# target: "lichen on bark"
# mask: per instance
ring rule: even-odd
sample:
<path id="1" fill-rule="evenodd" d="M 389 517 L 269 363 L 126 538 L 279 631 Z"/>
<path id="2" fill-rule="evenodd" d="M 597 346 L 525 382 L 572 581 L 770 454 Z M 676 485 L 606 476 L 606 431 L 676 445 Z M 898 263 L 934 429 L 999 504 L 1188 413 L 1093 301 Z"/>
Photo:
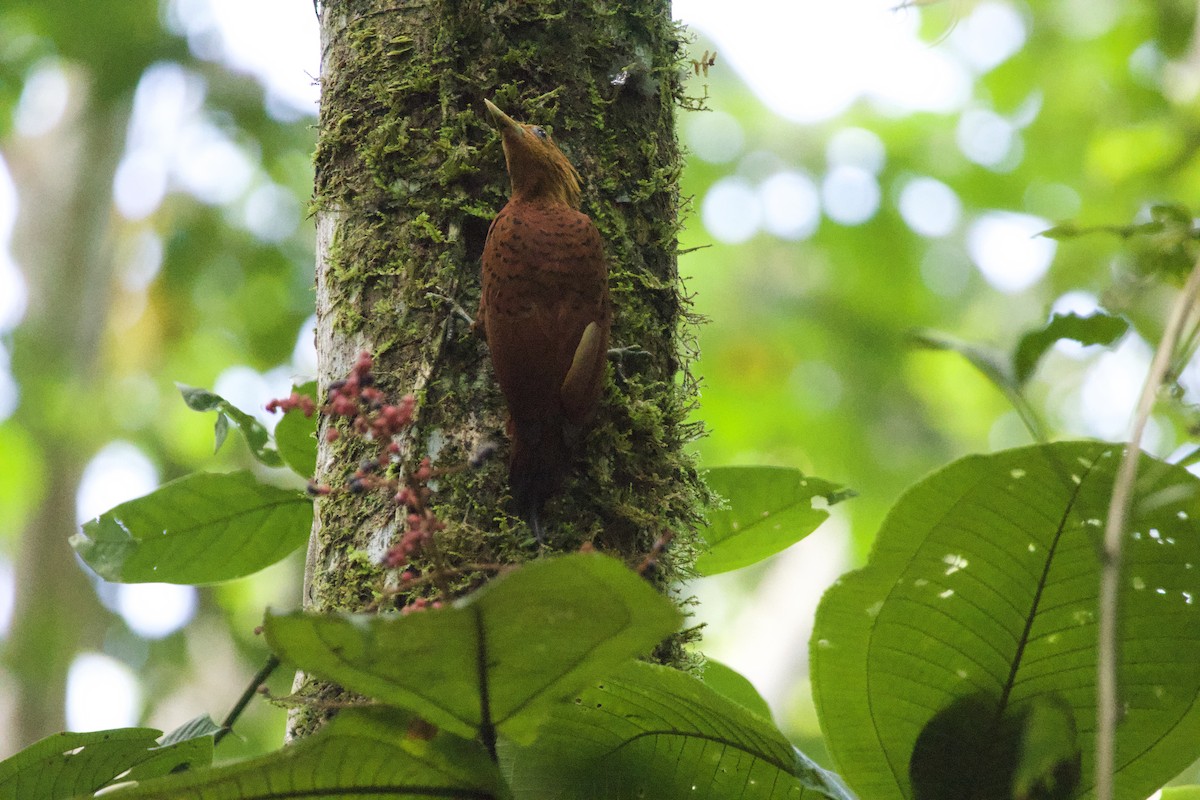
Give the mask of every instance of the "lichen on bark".
<path id="1" fill-rule="evenodd" d="M 689 417 L 696 395 L 689 372 L 691 319 L 676 265 L 681 158 L 674 130 L 675 109 L 683 100 L 684 32 L 671 20 L 669 3 L 560 0 L 456 3 L 342 0 L 322 4 L 322 91 L 314 202 L 318 231 L 318 344 L 321 391 L 346 374 L 359 350 L 372 352 L 379 386 L 394 396 L 415 392 L 419 415 L 404 444 L 405 469 L 429 454 L 437 467 L 464 463 L 485 441 L 499 444 L 498 454 L 481 468 L 440 476 L 433 501 L 447 529 L 438 536 L 438 557 L 445 566 L 521 562 L 540 553 L 525 525 L 508 513 L 503 402 L 491 372 L 485 344 L 470 335 L 439 294 L 474 310 L 479 298 L 479 260 L 490 221 L 507 199 L 508 185 L 499 140 L 482 109 L 485 96 L 518 119 L 547 127 L 584 178 L 583 206 L 605 238 L 614 308 L 613 344 L 643 351 L 612 366 L 595 425 L 576 454 L 576 471 L 544 512 L 548 551 L 574 551 L 586 542 L 635 564 L 667 530 L 677 535 L 652 577 L 665 590 L 688 573 L 706 493 L 686 444 L 700 433 Z M 338 493 L 319 500 L 306 580 L 306 605 L 317 610 L 351 610 L 379 604 L 383 587 L 396 583 L 377 563 L 402 522 L 396 507 L 383 497 Z M 322 435 L 318 477 L 337 485 L 363 456 L 363 445 L 349 436 L 327 443 Z M 459 595 L 486 580 L 487 573 L 462 569 L 439 588 Z M 659 657 L 679 661 L 678 647 Z"/>

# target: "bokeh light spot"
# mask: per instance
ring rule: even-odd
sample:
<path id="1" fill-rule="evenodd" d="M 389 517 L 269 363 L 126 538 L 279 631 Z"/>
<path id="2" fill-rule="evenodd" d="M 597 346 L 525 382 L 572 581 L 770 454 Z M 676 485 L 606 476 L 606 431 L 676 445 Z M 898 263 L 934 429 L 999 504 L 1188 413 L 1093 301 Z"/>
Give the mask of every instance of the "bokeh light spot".
<path id="1" fill-rule="evenodd" d="M 983 109 L 970 109 L 961 115 L 956 131 L 956 139 L 962 153 L 971 161 L 983 166 L 995 168 L 1004 165 L 1014 147 L 1017 134 L 1015 127 L 1008 121 L 991 110 Z"/>
<path id="2" fill-rule="evenodd" d="M 759 189 L 764 216 L 764 226 L 770 233 L 783 239 L 796 240 L 808 238 L 817 230 L 820 220 L 820 202 L 817 187 L 809 176 L 795 171 L 783 171 L 773 175 L 763 182 Z"/>
<path id="3" fill-rule="evenodd" d="M 244 211 L 244 219 L 247 229 L 263 242 L 276 243 L 286 240 L 299 226 L 301 206 L 292 193 L 277 184 L 269 183 L 253 190 L 246 199 Z"/>
<path id="4" fill-rule="evenodd" d="M 171 634 L 189 622 L 194 615 L 197 603 L 196 588 L 191 586 L 157 583 L 119 584 L 116 591 L 116 608 L 131 630 L 144 638 L 157 639 Z"/>
<path id="5" fill-rule="evenodd" d="M 83 653 L 75 658 L 68 670 L 66 694 L 66 721 L 68 730 L 82 732 L 133 726 L 138 720 L 138 710 L 141 700 L 141 692 L 133 671 L 121 662 L 101 653 Z"/>
<path id="6" fill-rule="evenodd" d="M 878 174 L 882 169 L 886 160 L 886 151 L 884 143 L 874 132 L 861 128 L 845 128 L 834 133 L 827 144 L 826 155 L 830 166 L 850 166 L 859 167 L 873 174 Z"/>
<path id="7" fill-rule="evenodd" d="M 744 0 L 734 3 L 705 0 L 676 0 L 672 12 L 687 24 L 703 31 L 715 44 L 723 63 L 736 69 L 768 107 L 789 120 L 808 123 L 834 118 L 862 98 L 885 111 L 906 114 L 916 111 L 950 112 L 961 107 L 971 95 L 969 75 L 958 59 L 939 49 L 931 48 L 920 37 L 920 11 L 914 8 L 897 15 L 895 0 L 839 0 L 835 2 L 779 2 L 775 0 Z M 788 54 L 781 68 L 780 53 Z"/>
<path id="8" fill-rule="evenodd" d="M 11 372 L 11 359 L 7 347 L 0 341 L 0 422 L 4 421 L 16 411 L 20 397 L 19 388 Z"/>
<path id="9" fill-rule="evenodd" d="M 870 172 L 860 167 L 848 166 L 839 166 L 832 169 L 823 180 L 821 192 L 825 212 L 833 221 L 846 225 L 858 225 L 872 218 L 879 207 L 881 194 L 878 182 Z"/>
<path id="10" fill-rule="evenodd" d="M 967 17 L 959 22 L 949 36 L 949 44 L 964 61 L 978 73 L 984 73 L 996 67 L 1021 50 L 1026 40 L 1026 29 L 1024 21 L 1012 5 L 989 1 L 978 4 Z"/>
<path id="11" fill-rule="evenodd" d="M 1121 14 L 1122 4 L 1117 0 L 1058 0 L 1050 6 L 1061 28 L 1066 35 L 1083 40 L 1095 38 L 1107 33 L 1113 26 Z"/>
<path id="12" fill-rule="evenodd" d="M 142 149 L 137 149 L 126 155 L 117 167 L 113 182 L 113 198 L 119 212 L 127 219 L 133 221 L 144 219 L 156 210 L 166 195 L 167 187 L 166 163 L 160 154 Z"/>
<path id="13" fill-rule="evenodd" d="M 147 290 L 159 273 L 163 261 L 164 247 L 161 237 L 151 228 L 145 228 L 137 233 L 133 238 L 124 242 L 120 256 L 120 274 L 122 287 L 131 292 L 141 292 Z"/>
<path id="14" fill-rule="evenodd" d="M 715 182 L 705 196 L 702 208 L 702 220 L 705 227 L 716 240 L 731 244 L 737 244 L 748 240 L 758 231 L 763 216 L 758 194 L 745 179 L 738 177 L 726 177 Z"/>
<path id="15" fill-rule="evenodd" d="M 1127 335 L 1114 350 L 1102 352 L 1088 370 L 1079 393 L 1079 409 L 1073 414 L 1067 413 L 1068 423 L 1082 424 L 1083 434 L 1109 440 L 1124 439 L 1128 434 L 1131 421 L 1153 353 L 1148 344 L 1137 335 Z M 1148 442 L 1154 437 L 1148 433 Z"/>
<path id="16" fill-rule="evenodd" d="M 1025 209 L 1028 213 L 1054 220 L 1067 220 L 1077 215 L 1082 207 L 1082 200 L 1078 192 L 1066 184 L 1034 181 L 1026 189 L 1023 200 Z"/>
<path id="17" fill-rule="evenodd" d="M 24 278 L 11 257 L 10 246 L 18 209 L 18 199 L 15 185 L 2 154 L 0 154 L 0 335 L 16 327 L 23 317 L 27 306 L 27 290 Z"/>
<path id="18" fill-rule="evenodd" d="M 947 185 L 935 179 L 927 177 L 918 177 L 907 182 L 900 193 L 898 207 L 902 218 L 913 231 L 923 236 L 933 238 L 945 236 L 953 231 L 960 221 L 962 206 L 957 194 Z"/>
<path id="19" fill-rule="evenodd" d="M 11 561 L 0 555 L 0 640 L 6 638 L 10 628 L 15 601 L 15 575 Z"/>
<path id="20" fill-rule="evenodd" d="M 298 376 L 315 376 L 317 372 L 316 327 L 316 315 L 310 315 L 301 326 L 292 355 L 292 369 Z"/>
<path id="21" fill-rule="evenodd" d="M 180 131 L 181 142 L 174 154 L 172 169 L 186 190 L 203 202 L 216 205 L 229 203 L 241 196 L 248 186 L 253 176 L 253 167 L 243 151 L 221 131 L 210 123 L 198 121 Z"/>
<path id="22" fill-rule="evenodd" d="M 1030 215 L 1007 212 L 987 212 L 970 225 L 967 235 L 967 248 L 972 260 L 989 283 L 1001 292 L 1014 293 L 1027 289 L 1043 277 L 1053 259 L 1056 249 L 1056 241 L 1038 235 L 1052 226 L 1046 220 Z"/>
<path id="23" fill-rule="evenodd" d="M 108 444 L 95 455 L 85 468 L 76 495 L 77 521 L 81 523 L 88 521 L 124 502 L 147 494 L 158 486 L 158 476 L 156 468 L 146 455 L 133 444 L 123 441 L 115 441 Z"/>
<path id="24" fill-rule="evenodd" d="M 49 132 L 61 121 L 67 109 L 70 93 L 68 77 L 56 59 L 48 59 L 35 64 L 25 79 L 21 94 L 13 116 L 13 125 L 17 132 L 23 136 L 36 137 Z"/>

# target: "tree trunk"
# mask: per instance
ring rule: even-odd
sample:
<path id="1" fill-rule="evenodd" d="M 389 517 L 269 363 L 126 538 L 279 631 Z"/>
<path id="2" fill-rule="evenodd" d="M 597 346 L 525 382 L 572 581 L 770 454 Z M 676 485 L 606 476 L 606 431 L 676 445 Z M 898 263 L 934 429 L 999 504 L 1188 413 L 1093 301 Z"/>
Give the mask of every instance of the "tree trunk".
<path id="1" fill-rule="evenodd" d="M 99 363 L 98 353 L 107 318 L 113 268 L 109 235 L 112 177 L 122 152 L 129 111 L 128 102 L 96 103 L 83 110 L 76 126 L 61 125 L 58 134 L 37 140 L 23 156 L 12 159 L 20 201 L 14 248 L 29 287 L 29 313 L 14 336 L 13 363 L 23 394 L 14 419 L 39 443 L 44 493 L 22 534 L 15 566 L 16 593 L 12 627 L 3 659 L 14 677 L 14 709 L 11 746 L 26 744 L 65 727 L 65 687 L 68 668 L 80 649 L 99 646 L 104 634 L 104 612 L 88 578 L 72 554 L 67 540 L 77 529 L 75 500 L 81 474 L 96 445 L 93 434 L 75 417 L 88 414 Z"/>
<path id="2" fill-rule="evenodd" d="M 704 491 L 685 445 L 700 432 L 688 419 L 696 394 L 688 372 L 688 318 L 676 264 L 681 159 L 674 131 L 674 109 L 682 100 L 682 38 L 665 0 L 619 3 L 574 0 L 448 3 L 383 0 L 331 0 L 322 6 L 322 101 L 316 162 L 317 254 L 317 341 L 321 392 L 346 375 L 360 350 L 374 355 L 377 382 L 393 399 L 411 391 L 418 399 L 417 420 L 402 442 L 403 470 L 411 471 L 425 455 L 440 469 L 462 465 L 487 442 L 498 444 L 497 455 L 479 467 L 437 476 L 432 503 L 447 528 L 437 536 L 437 559 L 443 579 L 420 590 L 452 598 L 480 585 L 490 573 L 474 566 L 519 563 L 540 554 L 527 529 L 507 505 L 505 410 L 483 342 L 473 337 L 439 294 L 473 310 L 479 302 L 479 260 L 490 221 L 507 199 L 508 185 L 499 138 L 489 124 L 482 100 L 489 98 L 515 118 L 547 127 L 584 178 L 584 206 L 606 243 L 614 308 L 613 347 L 637 345 L 644 351 L 611 368 L 595 424 L 577 451 L 572 476 L 543 512 L 547 551 L 574 552 L 586 543 L 636 564 L 668 530 L 677 536 L 652 573 L 664 590 L 688 570 Z M 336 492 L 318 501 L 306 576 L 305 605 L 318 611 L 400 606 L 414 598 L 412 591 L 380 603 L 381 589 L 397 584 L 379 560 L 401 531 L 405 518 L 387 493 Z M 323 422 L 317 477 L 330 486 L 342 485 L 368 449 L 359 438 L 325 439 Z M 428 553 L 413 566 L 426 573 L 433 568 Z M 659 657 L 678 661 L 678 648 Z"/>

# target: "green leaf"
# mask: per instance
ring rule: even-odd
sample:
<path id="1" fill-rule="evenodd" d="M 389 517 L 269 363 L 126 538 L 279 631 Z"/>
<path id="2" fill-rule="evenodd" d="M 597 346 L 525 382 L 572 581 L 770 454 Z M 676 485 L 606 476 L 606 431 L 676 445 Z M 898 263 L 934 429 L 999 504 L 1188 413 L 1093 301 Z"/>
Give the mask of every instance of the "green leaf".
<path id="1" fill-rule="evenodd" d="M 708 470 L 705 479 L 712 490 L 726 499 L 728 507 L 708 513 L 708 527 L 701 531 L 709 548 L 697 558 L 696 568 L 700 575 L 712 575 L 750 565 L 786 549 L 816 529 L 829 515 L 823 508 L 813 508 L 813 499 L 822 498 L 829 504 L 838 502 L 851 494 L 836 485 L 818 478 L 805 477 L 799 470 L 779 467 L 724 467 Z"/>
<path id="2" fill-rule="evenodd" d="M 215 744 L 212 735 L 203 735 L 168 743 L 164 742 L 161 746 L 148 751 L 147 758 L 131 768 L 120 780 L 147 780 L 165 775 L 185 772 L 205 768 L 211 766 Z"/>
<path id="3" fill-rule="evenodd" d="M 213 736 L 223 729 L 207 714 L 203 714 L 185 723 L 162 737 L 161 744 L 167 745 L 192 739 Z"/>
<path id="4" fill-rule="evenodd" d="M 1045 325 L 1022 336 L 1013 357 L 1013 367 L 1017 383 L 1024 385 L 1033 374 L 1041 358 L 1058 341 L 1064 339 L 1072 340 L 1084 345 L 1111 345 L 1124 335 L 1129 326 L 1127 320 L 1098 311 L 1084 318 L 1075 314 L 1054 314 Z"/>
<path id="5" fill-rule="evenodd" d="M 741 674 L 724 664 L 710 658 L 706 660 L 703 675 L 704 683 L 719 694 L 737 703 L 748 710 L 768 720 L 773 719 L 769 706 L 750 681 Z"/>
<path id="6" fill-rule="evenodd" d="M 289 468 L 304 478 L 312 478 L 315 473 L 317 453 L 317 443 L 316 439 L 317 421 L 316 415 L 307 418 L 298 408 L 286 412 L 276 427 L 275 432 L 276 445 L 283 460 Z M 317 401 L 317 385 L 315 380 L 293 387 L 293 392 L 303 394 Z"/>
<path id="7" fill-rule="evenodd" d="M 516 798 L 555 798 L 563 800 L 670 798 L 765 800 L 771 798 L 824 798 L 848 800 L 852 797 L 837 778 L 798 752 L 772 724 L 719 694 L 700 681 L 677 670 L 630 660 L 606 677 L 591 682 L 572 702 L 558 705 L 535 742 L 525 747 L 505 747 L 501 759 Z"/>
<path id="8" fill-rule="evenodd" d="M 214 445 L 213 452 L 215 453 L 220 450 L 227 438 L 229 427 L 229 419 L 224 413 L 218 412 L 214 425 Z"/>
<path id="9" fill-rule="evenodd" d="M 207 584 L 245 576 L 275 563 L 306 542 L 312 523 L 312 501 L 301 493 L 260 484 L 248 471 L 223 474 L 195 473 L 166 484 L 146 496 L 122 504 L 83 525 L 82 532 L 71 537 L 71 545 L 94 571 L 106 580 L 122 582 L 161 582 L 187 584 Z"/>
<path id="10" fill-rule="evenodd" d="M 270 444 L 270 436 L 266 428 L 255 418 L 230 403 L 219 395 L 204 389 L 177 383 L 176 385 L 189 408 L 200 412 L 217 411 L 218 417 L 215 426 L 215 450 L 219 450 L 226 438 L 228 423 L 223 421 L 225 417 L 233 421 L 240 431 L 254 456 L 263 464 L 273 467 L 283 466 L 283 460 L 280 455 Z"/>
<path id="11" fill-rule="evenodd" d="M 1121 448 L 1101 442 L 1064 442 L 960 459 L 905 492 L 884 521 L 867 567 L 843 577 L 823 598 L 816 619 L 811 654 L 815 700 L 830 750 L 854 790 L 874 800 L 915 797 L 909 770 L 922 771 L 922 757 L 913 758 L 918 739 L 939 714 L 955 718 L 955 704 L 973 697 L 988 713 L 961 713 L 979 746 L 960 762 L 984 765 L 998 758 L 994 747 L 1005 720 L 1020 719 L 1027 705 L 1063 699 L 1079 729 L 1080 784 L 1073 797 L 1091 791 L 1093 771 L 1099 546 Z M 1200 480 L 1184 470 L 1143 455 L 1125 549 L 1121 605 L 1119 685 L 1125 712 L 1117 734 L 1117 797 L 1146 797 L 1195 759 L 1200 728 L 1200 554 Z M 1064 753 L 1063 736 L 1049 738 L 1059 743 L 1027 761 L 1036 767 L 1013 776 L 1047 774 L 1038 768 Z"/>
<path id="12" fill-rule="evenodd" d="M 1042 800 L 1065 800 L 1072 796 L 1080 781 L 1080 757 L 1073 711 L 1061 698 L 1050 696 L 1006 708 L 997 719 L 997 700 L 984 691 L 958 699 L 932 717 L 918 736 L 909 766 L 914 798 L 921 800 L 959 800 L 964 797 L 1035 798 Z"/>
<path id="13" fill-rule="evenodd" d="M 156 740 L 161 731 L 147 728 L 129 728 L 85 733 L 57 733 L 43 739 L 0 763 L 0 800 L 53 800 L 91 793 L 106 785 L 116 777 L 147 758 L 158 749 Z"/>
<path id="14" fill-rule="evenodd" d="M 244 800 L 248 798 L 346 798 L 369 797 L 406 798 L 494 798 L 504 796 L 497 771 L 479 744 L 438 733 L 431 736 L 419 727 L 410 727 L 412 719 L 389 709 L 345 709 L 314 735 L 271 754 L 232 765 L 169 776 L 104 795 L 121 800 L 160 798 L 164 800 Z"/>
<path id="15" fill-rule="evenodd" d="M 548 703 L 562 699 L 587 681 L 631 656 L 645 653 L 678 627 L 681 617 L 675 606 L 618 561 L 598 554 L 579 554 L 539 561 L 499 577 L 453 607 L 402 616 L 289 614 L 266 618 L 266 639 L 278 655 L 301 669 L 383 703 L 408 708 L 451 733 L 472 739 L 492 726 L 513 739 L 531 736 Z"/>
<path id="16" fill-rule="evenodd" d="M 1200 800 L 1200 786 L 1194 785 L 1186 786 L 1167 787 L 1163 789 L 1160 800 Z"/>
<path id="17" fill-rule="evenodd" d="M 1077 725 L 1071 708 L 1061 697 L 1047 696 L 1034 699 L 1019 711 L 1020 726 L 1017 759 L 1011 785 L 1015 796 L 1021 798 L 1065 798 L 1071 796 L 1080 779 L 1081 753 L 1079 749 Z"/>

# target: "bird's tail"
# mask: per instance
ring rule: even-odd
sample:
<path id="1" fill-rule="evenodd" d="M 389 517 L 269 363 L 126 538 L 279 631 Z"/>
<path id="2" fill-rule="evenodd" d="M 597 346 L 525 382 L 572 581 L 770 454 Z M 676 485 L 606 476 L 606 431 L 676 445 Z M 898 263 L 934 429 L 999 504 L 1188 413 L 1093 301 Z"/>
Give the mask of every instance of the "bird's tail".
<path id="1" fill-rule="evenodd" d="M 524 423 L 514 420 L 511 433 L 512 445 L 509 469 L 510 486 L 517 512 L 529 525 L 540 543 L 542 539 L 540 512 L 546 500 L 560 489 L 569 461 L 569 452 L 562 424 Z"/>

